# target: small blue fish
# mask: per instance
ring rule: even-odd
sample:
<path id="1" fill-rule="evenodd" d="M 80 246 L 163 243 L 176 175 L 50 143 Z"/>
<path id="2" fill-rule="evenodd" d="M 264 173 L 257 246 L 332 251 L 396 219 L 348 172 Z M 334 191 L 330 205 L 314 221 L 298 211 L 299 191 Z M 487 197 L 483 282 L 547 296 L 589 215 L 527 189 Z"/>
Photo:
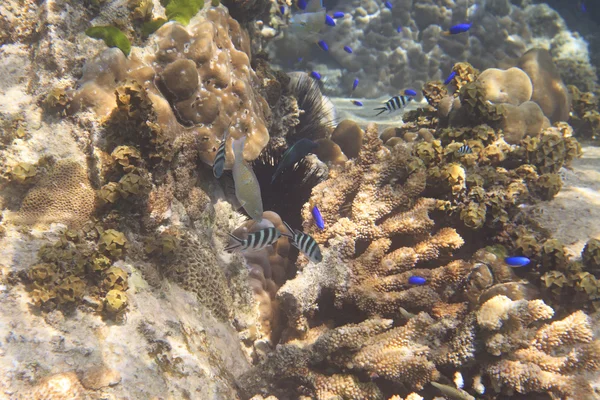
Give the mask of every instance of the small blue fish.
<path id="1" fill-rule="evenodd" d="M 426 278 L 419 276 L 412 276 L 408 278 L 408 283 L 412 285 L 423 285 L 427 282 Z"/>
<path id="2" fill-rule="evenodd" d="M 397 33 L 401 33 L 402 29 L 401 25 L 400 27 L 399 25 L 396 30 L 397 30 Z"/>
<path id="3" fill-rule="evenodd" d="M 352 54 L 353 52 L 352 48 L 348 46 L 344 46 L 343 48 L 347 53 Z"/>
<path id="4" fill-rule="evenodd" d="M 473 152 L 470 146 L 466 144 L 462 145 L 457 151 L 459 155 L 461 155 L 472 154 Z"/>
<path id="5" fill-rule="evenodd" d="M 319 81 L 320 81 L 322 77 L 320 76 L 322 75 L 315 71 L 312 71 L 310 74 L 311 77 Z"/>
<path id="6" fill-rule="evenodd" d="M 470 23 L 465 23 L 461 24 L 458 24 L 453 26 L 446 32 L 444 32 L 444 35 L 453 35 L 462 33 L 466 32 L 471 28 L 472 24 Z"/>
<path id="7" fill-rule="evenodd" d="M 585 2 L 581 1 L 580 4 L 580 8 L 581 12 L 585 13 L 587 12 L 587 8 Z"/>
<path id="8" fill-rule="evenodd" d="M 510 266 L 513 267 L 522 267 L 527 265 L 532 261 L 528 258 L 523 256 L 514 256 L 512 257 L 506 257 L 505 259 L 505 263 Z"/>
<path id="9" fill-rule="evenodd" d="M 271 183 L 273 183 L 279 174 L 285 169 L 291 167 L 304 158 L 308 154 L 318 147 L 317 143 L 305 138 L 302 138 L 287 149 L 283 155 L 281 160 L 278 165 L 274 174 L 273 174 Z"/>
<path id="10" fill-rule="evenodd" d="M 408 96 L 416 96 L 417 94 L 418 93 L 414 90 L 410 89 L 406 89 L 404 92 L 405 95 Z"/>
<path id="11" fill-rule="evenodd" d="M 281 5 L 283 6 L 280 6 L 279 10 L 282 15 L 285 15 L 285 6 Z"/>
<path id="12" fill-rule="evenodd" d="M 449 85 L 455 77 L 457 73 L 455 72 L 457 71 L 452 71 L 444 82 L 444 85 Z"/>
<path id="13" fill-rule="evenodd" d="M 323 218 L 317 206 L 314 206 L 311 211 L 315 223 L 320 230 L 323 230 L 325 226 Z"/>
<path id="14" fill-rule="evenodd" d="M 329 49 L 328 44 L 323 40 L 322 40 L 318 41 L 319 48 L 320 46 L 324 51 L 328 51 Z"/>
<path id="15" fill-rule="evenodd" d="M 297 5 L 301 10 L 306 10 L 307 6 L 307 1 L 305 0 L 298 0 Z"/>
<path id="16" fill-rule="evenodd" d="M 336 19 L 343 18 L 345 14 L 342 12 L 334 12 L 333 17 L 334 18 Z"/>
<path id="17" fill-rule="evenodd" d="M 331 16 L 327 15 L 325 17 L 325 21 L 326 25 L 333 27 L 337 26 L 334 20 Z"/>
<path id="18" fill-rule="evenodd" d="M 386 8 L 387 8 L 391 10 L 393 8 L 392 4 L 388 1 L 387 0 L 384 4 Z"/>
<path id="19" fill-rule="evenodd" d="M 352 91 L 354 91 L 357 87 L 359 83 L 359 78 L 355 78 L 354 82 L 353 83 Z"/>
<path id="20" fill-rule="evenodd" d="M 361 101 L 357 100 L 351 100 L 354 105 L 357 106 L 362 107 L 363 105 L 363 103 Z"/>

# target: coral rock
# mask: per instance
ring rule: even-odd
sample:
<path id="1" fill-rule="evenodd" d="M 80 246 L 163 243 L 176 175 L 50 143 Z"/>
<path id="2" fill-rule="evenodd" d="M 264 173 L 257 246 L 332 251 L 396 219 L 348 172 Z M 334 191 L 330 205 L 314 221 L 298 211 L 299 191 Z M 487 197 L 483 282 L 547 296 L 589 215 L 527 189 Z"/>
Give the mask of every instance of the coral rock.
<path id="1" fill-rule="evenodd" d="M 511 68 L 507 70 L 502 70 L 493 68 L 489 68 L 481 73 L 476 79 L 483 84 L 484 89 L 485 99 L 495 103 L 508 103 L 517 106 L 531 99 L 533 89 L 531 81 L 528 75 L 520 69 L 516 68 Z"/>
<path id="2" fill-rule="evenodd" d="M 570 101 L 568 91 L 562 80 L 558 71 L 552 60 L 552 57 L 549 51 L 541 48 L 534 48 L 522 55 L 517 66 L 527 73 L 530 78 L 533 85 L 533 91 L 532 100 L 538 104 L 548 119 L 553 123 L 559 121 L 567 121 L 569 117 L 570 107 Z"/>

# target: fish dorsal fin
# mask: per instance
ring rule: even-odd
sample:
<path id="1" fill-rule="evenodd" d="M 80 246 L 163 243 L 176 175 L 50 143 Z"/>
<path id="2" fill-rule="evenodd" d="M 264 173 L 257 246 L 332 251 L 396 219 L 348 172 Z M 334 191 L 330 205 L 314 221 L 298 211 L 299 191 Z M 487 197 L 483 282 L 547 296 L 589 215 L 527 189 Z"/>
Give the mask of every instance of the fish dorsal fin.
<path id="1" fill-rule="evenodd" d="M 316 12 L 321 11 L 322 8 L 323 10 L 323 1 L 321 0 L 309 0 L 305 11 L 308 12 Z"/>
<path id="2" fill-rule="evenodd" d="M 295 236 L 295 231 L 287 222 L 283 221 L 284 224 L 287 229 L 290 233 L 291 234 L 286 234 L 282 232 L 281 232 L 283 236 L 285 236 L 292 239 L 293 240 Z"/>

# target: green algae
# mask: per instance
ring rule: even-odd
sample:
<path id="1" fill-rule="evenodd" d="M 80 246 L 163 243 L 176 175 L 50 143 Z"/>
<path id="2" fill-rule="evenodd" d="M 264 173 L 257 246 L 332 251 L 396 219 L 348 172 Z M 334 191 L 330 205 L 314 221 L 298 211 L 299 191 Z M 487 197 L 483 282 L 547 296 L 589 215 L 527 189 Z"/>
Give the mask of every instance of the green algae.
<path id="1" fill-rule="evenodd" d="M 131 44 L 129 40 L 125 34 L 117 28 L 112 26 L 98 26 L 89 28 L 85 32 L 85 34 L 90 37 L 97 39 L 102 39 L 108 47 L 118 47 L 127 57 L 130 53 L 131 49 Z"/>
<path id="2" fill-rule="evenodd" d="M 188 24 L 191 18 L 195 16 L 204 5 L 204 0 L 161 0 L 161 4 L 165 7 L 165 12 L 168 20 L 172 21 L 176 21 L 184 25 Z"/>

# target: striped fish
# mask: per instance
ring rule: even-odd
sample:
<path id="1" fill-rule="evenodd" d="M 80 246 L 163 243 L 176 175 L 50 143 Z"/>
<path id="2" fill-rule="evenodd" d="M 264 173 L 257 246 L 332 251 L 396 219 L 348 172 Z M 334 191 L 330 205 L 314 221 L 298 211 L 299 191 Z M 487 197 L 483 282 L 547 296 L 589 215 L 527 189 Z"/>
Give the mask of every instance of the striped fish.
<path id="1" fill-rule="evenodd" d="M 374 110 L 380 112 L 375 116 L 378 116 L 386 111 L 390 112 L 402 109 L 402 108 L 406 107 L 407 103 L 413 100 L 413 98 L 408 96 L 398 95 L 400 96 L 395 96 L 386 102 L 384 107 L 379 107 Z"/>
<path id="2" fill-rule="evenodd" d="M 322 261 L 322 255 L 319 246 L 313 237 L 298 230 L 294 230 L 284 221 L 285 226 L 291 234 L 283 234 L 290 239 L 290 243 L 308 257 L 313 262 L 317 263 Z"/>
<path id="3" fill-rule="evenodd" d="M 224 170 L 226 158 L 225 147 L 227 139 L 229 135 L 229 131 L 231 124 L 226 130 L 224 136 L 220 145 L 216 153 L 213 163 L 213 172 L 214 176 L 218 179 L 222 176 Z"/>
<path id="4" fill-rule="evenodd" d="M 459 155 L 461 155 L 472 154 L 473 152 L 469 145 L 465 144 L 464 145 L 460 147 L 457 151 Z"/>
<path id="5" fill-rule="evenodd" d="M 234 240 L 234 243 L 226 247 L 224 251 L 247 250 L 258 251 L 276 242 L 282 235 L 276 228 L 270 227 L 249 234 L 247 238 L 243 240 L 231 234 L 227 234 Z"/>

